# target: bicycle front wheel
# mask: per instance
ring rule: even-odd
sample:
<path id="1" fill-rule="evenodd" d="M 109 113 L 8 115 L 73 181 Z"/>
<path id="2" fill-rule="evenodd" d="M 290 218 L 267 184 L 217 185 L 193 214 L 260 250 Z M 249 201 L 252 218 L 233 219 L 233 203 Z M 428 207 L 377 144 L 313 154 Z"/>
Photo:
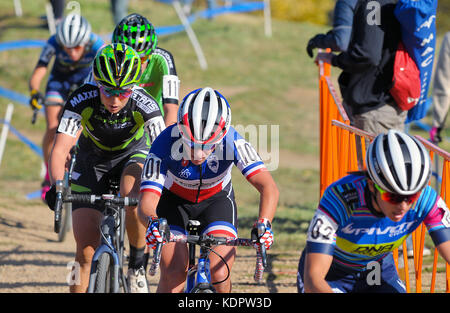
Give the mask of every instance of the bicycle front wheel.
<path id="1" fill-rule="evenodd" d="M 101 254 L 98 260 L 96 271 L 95 273 L 96 277 L 94 284 L 94 293 L 107 293 L 111 292 L 111 282 L 110 278 L 112 274 L 112 259 L 109 253 L 105 253 L 107 252 Z"/>
<path id="2" fill-rule="evenodd" d="M 71 228 L 72 221 L 71 217 L 72 209 L 72 204 L 70 203 L 64 203 L 61 212 L 61 225 L 58 234 L 58 241 L 62 243 L 65 239 L 67 233 Z"/>

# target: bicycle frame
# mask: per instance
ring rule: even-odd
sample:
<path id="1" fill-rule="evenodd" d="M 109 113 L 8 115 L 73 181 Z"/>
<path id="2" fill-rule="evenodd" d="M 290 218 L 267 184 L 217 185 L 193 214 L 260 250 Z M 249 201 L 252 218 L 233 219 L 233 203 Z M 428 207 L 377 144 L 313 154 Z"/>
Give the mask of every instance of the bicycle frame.
<path id="1" fill-rule="evenodd" d="M 209 290 L 212 292 L 216 292 L 211 281 L 210 263 L 209 256 L 210 252 L 206 250 L 208 248 L 201 247 L 200 254 L 198 260 L 197 265 L 191 268 L 191 273 L 188 272 L 186 282 L 185 293 L 192 293 L 195 289 L 204 290 Z"/>
<path id="2" fill-rule="evenodd" d="M 125 276 L 123 272 L 123 257 L 122 248 L 123 250 L 124 230 L 125 228 L 123 224 L 125 216 L 123 207 L 122 206 L 118 208 L 120 217 L 118 220 L 114 214 L 105 215 L 102 220 L 101 227 L 101 244 L 95 251 L 92 261 L 90 276 L 89 281 L 88 293 L 94 292 L 95 283 L 97 276 L 97 267 L 100 256 L 104 253 L 108 253 L 111 257 L 113 261 L 113 271 L 110 277 L 117 278 L 112 280 L 113 285 L 111 289 L 113 293 L 119 292 L 120 286 L 119 279 L 122 283 L 125 293 L 127 293 L 128 289 Z M 115 247 L 120 247 L 121 251 L 117 251 Z"/>
<path id="3" fill-rule="evenodd" d="M 215 293 L 215 289 L 211 282 L 210 262 L 209 258 L 210 250 L 203 246 L 200 247 L 200 252 L 199 259 L 196 265 L 196 246 L 193 242 L 188 244 L 189 258 L 189 266 L 184 293 L 192 293 L 195 287 L 204 290 L 210 290 Z M 187 227 L 189 235 L 197 235 L 200 224 L 199 222 L 194 220 L 190 220 Z"/>
<path id="4" fill-rule="evenodd" d="M 112 294 L 119 292 L 121 280 L 125 293 L 128 293 L 128 287 L 126 282 L 126 278 L 123 272 L 123 257 L 125 229 L 125 206 L 115 206 L 106 200 L 105 205 L 105 214 L 102 220 L 100 228 L 101 234 L 101 242 L 98 248 L 96 249 L 92 260 L 90 276 L 89 280 L 88 293 L 94 292 L 95 284 L 97 277 L 97 267 L 100 256 L 104 253 L 107 253 L 111 256 L 113 264 L 113 271 L 111 274 L 113 284 L 111 290 Z M 113 193 L 117 193 L 117 188 L 112 186 L 111 191 Z M 117 251 L 117 247 L 119 247 L 119 251 Z"/>

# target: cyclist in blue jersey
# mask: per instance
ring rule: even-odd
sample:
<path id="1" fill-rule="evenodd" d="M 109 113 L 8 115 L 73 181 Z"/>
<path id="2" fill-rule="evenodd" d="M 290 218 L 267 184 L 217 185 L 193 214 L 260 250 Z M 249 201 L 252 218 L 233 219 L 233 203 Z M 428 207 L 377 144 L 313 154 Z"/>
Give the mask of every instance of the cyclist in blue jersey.
<path id="1" fill-rule="evenodd" d="M 446 261 L 450 262 L 450 212 L 444 201 L 428 184 L 431 173 L 431 165 L 428 153 L 422 144 L 413 136 L 394 130 L 389 130 L 387 134 L 379 134 L 369 146 L 366 155 L 367 170 L 350 174 L 333 183 L 325 190 L 308 230 L 306 247 L 301 255 L 297 278 L 298 292 L 405 292 L 405 288 L 397 273 L 393 259 L 392 251 L 396 248 L 423 222 L 439 252 Z"/>
<path id="2" fill-rule="evenodd" d="M 42 144 L 44 161 L 47 168 L 48 169 L 48 160 L 55 136 L 63 106 L 70 93 L 74 91 L 77 87 L 81 86 L 85 78 L 88 74 L 93 60 L 97 52 L 104 43 L 102 39 L 91 32 L 91 27 L 88 21 L 84 17 L 74 14 L 70 14 L 61 21 L 57 27 L 56 34 L 50 37 L 43 48 L 37 64 L 33 72 L 29 82 L 30 96 L 30 105 L 33 110 L 39 110 L 45 105 L 46 129 Z M 46 89 L 45 96 L 39 92 L 40 85 L 47 72 L 47 68 L 54 55 L 55 61 L 48 80 Z M 50 185 L 49 182 L 48 170 L 43 183 L 41 196 L 43 201 Z"/>
<path id="3" fill-rule="evenodd" d="M 138 212 L 143 224 L 147 226 L 147 244 L 153 249 L 157 242 L 162 242 L 158 229 L 158 218 L 166 217 L 172 234 L 187 234 L 186 227 L 189 219 L 198 220 L 202 223 L 198 233 L 228 237 L 237 237 L 237 211 L 231 179 L 233 163 L 261 195 L 258 219 L 266 225 L 266 231 L 259 239 L 269 249 L 273 242 L 273 235 L 270 224 L 274 216 L 278 200 L 278 189 L 269 172 L 253 147 L 230 126 L 231 112 L 228 102 L 220 93 L 208 87 L 192 91 L 183 100 L 178 111 L 177 124 L 167 127 L 154 142 L 145 163 L 141 179 L 141 197 Z M 161 271 L 158 292 L 182 292 L 187 274 L 188 256 L 187 244 L 169 243 L 162 248 Z M 212 282 L 225 280 L 227 273 L 227 268 L 217 255 L 211 255 Z M 231 269 L 236 253 L 234 247 L 221 246 L 214 250 L 224 257 Z M 218 292 L 231 292 L 231 282 L 229 278 L 215 287 Z"/>

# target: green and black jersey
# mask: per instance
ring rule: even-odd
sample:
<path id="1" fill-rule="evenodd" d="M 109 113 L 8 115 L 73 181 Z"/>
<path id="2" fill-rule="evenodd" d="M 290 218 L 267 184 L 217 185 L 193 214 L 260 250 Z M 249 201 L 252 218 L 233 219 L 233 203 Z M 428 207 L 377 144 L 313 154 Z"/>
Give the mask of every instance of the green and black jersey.
<path id="1" fill-rule="evenodd" d="M 141 87 L 134 87 L 132 94 L 124 108 L 115 114 L 111 114 L 100 101 L 100 89 L 94 83 L 86 83 L 74 92 L 67 101 L 56 133 L 62 133 L 75 137 L 82 126 L 82 133 L 78 141 L 78 145 L 82 151 L 94 151 L 101 155 L 112 157 L 127 150 L 132 149 L 144 141 L 148 142 L 147 147 L 151 144 L 165 127 L 161 110 L 156 101 Z"/>
<path id="2" fill-rule="evenodd" d="M 148 62 L 147 66 L 142 74 L 140 81 L 139 86 L 145 89 L 158 103 L 162 112 L 164 103 L 171 103 L 178 104 L 179 92 L 179 80 L 176 71 L 174 60 L 172 54 L 167 50 L 157 47 L 151 55 Z"/>

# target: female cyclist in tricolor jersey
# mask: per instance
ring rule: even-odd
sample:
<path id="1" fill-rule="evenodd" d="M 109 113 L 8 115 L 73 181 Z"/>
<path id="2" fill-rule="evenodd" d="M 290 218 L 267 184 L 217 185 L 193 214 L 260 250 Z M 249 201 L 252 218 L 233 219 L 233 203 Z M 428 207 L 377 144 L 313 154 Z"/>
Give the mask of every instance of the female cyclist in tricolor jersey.
<path id="1" fill-rule="evenodd" d="M 273 242 L 273 234 L 271 228 L 271 222 L 274 216 L 278 200 L 278 191 L 277 186 L 253 147 L 230 126 L 231 118 L 231 110 L 225 98 L 211 87 L 191 91 L 183 100 L 178 111 L 177 124 L 167 127 L 154 142 L 146 161 L 141 180 L 141 199 L 138 212 L 143 224 L 147 226 L 147 244 L 153 248 L 157 241 L 162 242 L 158 229 L 158 218 L 163 217 L 167 219 L 171 232 L 187 234 L 186 227 L 189 220 L 193 219 L 201 221 L 200 233 L 225 237 L 237 237 L 237 209 L 231 179 L 232 166 L 236 165 L 241 172 L 260 194 L 260 205 L 257 219 L 265 223 L 266 231 L 260 238 L 260 243 L 269 248 Z M 188 252 L 186 244 L 176 243 L 168 243 L 162 248 L 161 276 L 157 292 L 181 292 L 184 286 L 188 263 Z M 225 280 L 227 273 L 226 265 L 215 255 L 211 253 L 212 282 Z M 214 250 L 225 258 L 231 269 L 236 254 L 235 247 L 219 246 Z M 231 292 L 231 282 L 229 278 L 215 287 L 218 292 Z"/>

